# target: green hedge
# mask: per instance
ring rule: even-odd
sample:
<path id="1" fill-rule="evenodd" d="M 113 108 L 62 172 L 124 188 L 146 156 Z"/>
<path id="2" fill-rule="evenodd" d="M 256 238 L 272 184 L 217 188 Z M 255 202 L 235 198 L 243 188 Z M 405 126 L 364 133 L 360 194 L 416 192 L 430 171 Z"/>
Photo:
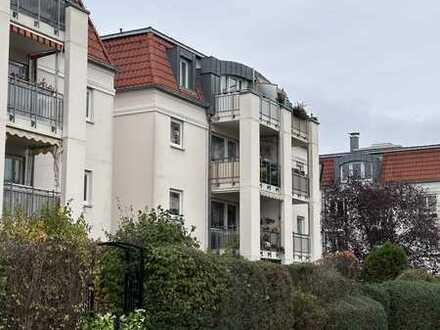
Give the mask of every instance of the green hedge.
<path id="1" fill-rule="evenodd" d="M 329 306 L 328 312 L 329 318 L 325 330 L 384 330 L 388 329 L 387 318 L 386 312 L 381 304 L 370 298 L 362 296 L 350 296 L 332 303 Z"/>
<path id="2" fill-rule="evenodd" d="M 388 311 L 388 315 L 389 329 L 397 330 L 402 329 L 427 329 L 431 330 L 440 329 L 440 284 L 421 281 L 392 281 L 381 284 L 369 286 L 364 292 L 383 304 L 389 304 Z"/>

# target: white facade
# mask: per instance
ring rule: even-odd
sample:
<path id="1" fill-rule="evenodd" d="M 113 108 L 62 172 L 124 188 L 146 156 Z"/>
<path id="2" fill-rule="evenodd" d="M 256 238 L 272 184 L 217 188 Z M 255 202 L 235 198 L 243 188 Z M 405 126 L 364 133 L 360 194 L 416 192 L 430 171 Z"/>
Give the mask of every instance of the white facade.
<path id="1" fill-rule="evenodd" d="M 114 93 L 114 70 L 110 67 L 89 59 L 88 48 L 89 33 L 88 12 L 81 8 L 72 5 L 65 7 L 65 27 L 59 27 L 54 22 L 40 21 L 15 7 L 11 9 L 9 1 L 3 1 L 0 13 L 0 32 L 8 36 L 1 39 L 10 41 L 8 47 L 0 46 L 0 73 L 2 78 L 0 84 L 0 119 L 4 118 L 6 129 L 0 131 L 0 176 L 6 175 L 4 190 L 0 197 L 9 213 L 19 208 L 28 213 L 33 213 L 45 205 L 54 203 L 69 204 L 75 217 L 84 214 L 90 225 L 93 237 L 103 238 L 105 231 L 111 230 L 113 121 L 112 116 Z M 10 31 L 10 25 L 20 32 Z M 28 33 L 32 36 L 23 37 L 22 33 Z M 36 41 L 34 36 L 41 37 L 40 41 Z M 1 150 L 6 144 L 6 152 Z"/>

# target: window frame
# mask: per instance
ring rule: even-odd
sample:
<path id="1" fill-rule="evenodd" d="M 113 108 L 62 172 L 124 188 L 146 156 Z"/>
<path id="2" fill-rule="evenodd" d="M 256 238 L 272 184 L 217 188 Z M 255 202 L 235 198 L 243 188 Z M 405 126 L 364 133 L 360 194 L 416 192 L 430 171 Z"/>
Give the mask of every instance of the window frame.
<path id="1" fill-rule="evenodd" d="M 12 167 L 13 174 L 12 172 L 13 179 L 12 181 L 8 181 L 4 180 L 5 182 L 10 184 L 25 185 L 26 171 L 26 158 L 22 156 L 9 154 L 5 154 L 5 170 L 6 170 L 6 161 L 9 160 L 13 161 L 13 169 Z M 16 170 L 15 165 L 17 161 L 20 165 L 21 167 L 17 173 Z M 20 182 L 13 182 L 15 181 L 15 177 L 18 172 L 19 174 Z M 6 171 L 3 175 L 6 176 Z"/>
<path id="2" fill-rule="evenodd" d="M 93 123 L 94 119 L 94 89 L 90 87 L 87 87 L 86 96 L 86 121 L 90 123 Z"/>
<path id="3" fill-rule="evenodd" d="M 174 188 L 170 188 L 169 191 L 169 207 L 168 209 L 171 216 L 175 217 L 179 217 L 183 215 L 183 190 L 176 189 Z M 176 214 L 172 212 L 171 203 L 171 195 L 173 194 L 177 194 L 179 197 L 179 202 L 178 200 L 179 205 L 178 214 Z"/>
<path id="4" fill-rule="evenodd" d="M 92 207 L 93 197 L 93 171 L 89 169 L 85 169 L 84 172 L 83 194 L 83 203 L 85 207 Z"/>
<path id="5" fill-rule="evenodd" d="M 191 89 L 190 81 L 190 77 L 191 61 L 188 59 L 184 57 L 180 57 L 179 64 L 179 83 L 180 87 L 182 87 L 186 89 Z M 183 65 L 185 65 L 185 72 L 183 72 Z"/>
<path id="6" fill-rule="evenodd" d="M 296 230 L 297 230 L 296 234 L 303 235 L 307 235 L 308 230 L 306 230 L 306 220 L 305 216 L 297 216 L 297 226 Z M 300 223 L 302 224 L 300 227 Z"/>
<path id="7" fill-rule="evenodd" d="M 184 142 L 183 143 L 184 137 L 184 133 L 183 135 L 184 127 L 184 122 L 181 120 L 174 118 L 170 118 L 170 143 L 171 147 L 177 148 L 178 149 L 183 150 Z M 179 127 L 179 144 L 177 144 L 173 142 L 173 124 L 177 124 Z"/>

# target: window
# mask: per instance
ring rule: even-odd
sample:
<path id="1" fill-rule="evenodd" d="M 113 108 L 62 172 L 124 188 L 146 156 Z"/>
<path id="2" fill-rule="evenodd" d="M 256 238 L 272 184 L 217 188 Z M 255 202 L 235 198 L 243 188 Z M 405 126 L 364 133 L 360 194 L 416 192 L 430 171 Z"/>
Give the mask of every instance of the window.
<path id="1" fill-rule="evenodd" d="M 211 228 L 220 229 L 226 229 L 234 231 L 238 230 L 238 206 L 234 204 L 231 204 L 220 201 L 211 201 Z"/>
<path id="2" fill-rule="evenodd" d="M 84 175 L 84 203 L 86 206 L 90 206 L 92 202 L 92 171 L 88 170 L 85 170 Z"/>
<path id="3" fill-rule="evenodd" d="M 175 147 L 183 148 L 183 122 L 179 121 L 180 120 L 171 119 L 170 128 L 170 142 L 172 146 L 177 146 Z"/>
<path id="4" fill-rule="evenodd" d="M 87 94 L 86 113 L 86 120 L 88 121 L 92 121 L 93 119 L 93 91 L 91 88 L 87 88 Z"/>
<path id="5" fill-rule="evenodd" d="M 9 61 L 9 75 L 16 78 L 24 80 L 28 80 L 29 76 L 29 67 L 28 65 L 13 61 Z"/>
<path id="6" fill-rule="evenodd" d="M 180 86 L 181 86 L 187 89 L 190 89 L 190 72 L 191 66 L 190 61 L 187 60 L 183 58 L 181 58 L 180 61 Z"/>
<path id="7" fill-rule="evenodd" d="M 226 138 L 215 135 L 212 135 L 211 142 L 211 150 L 212 154 L 211 156 L 212 160 L 230 160 L 235 161 L 239 159 L 239 146 L 237 141 L 229 138 Z"/>
<path id="8" fill-rule="evenodd" d="M 298 216 L 297 219 L 297 234 L 305 234 L 305 217 L 302 216 Z"/>
<path id="9" fill-rule="evenodd" d="M 8 183 L 20 184 L 23 185 L 24 183 L 24 158 L 15 156 L 6 155 L 5 162 L 5 164 L 4 181 Z"/>
<path id="10" fill-rule="evenodd" d="M 169 210 L 170 214 L 177 216 L 182 214 L 182 196 L 183 192 L 178 190 L 171 189 L 169 195 L 169 201 L 170 205 L 169 206 Z"/>
<path id="11" fill-rule="evenodd" d="M 349 179 L 364 180 L 368 180 L 372 179 L 372 166 L 371 162 L 362 162 L 356 161 L 341 165 L 341 181 L 346 183 Z"/>
<path id="12" fill-rule="evenodd" d="M 221 86 L 220 87 L 222 92 L 224 93 L 235 92 L 243 90 L 246 90 L 248 87 L 248 82 L 247 80 L 232 76 L 222 76 L 220 82 Z"/>
<path id="13" fill-rule="evenodd" d="M 437 212 L 437 197 L 435 194 L 431 194 L 426 196 L 426 207 L 429 214 L 436 214 Z"/>

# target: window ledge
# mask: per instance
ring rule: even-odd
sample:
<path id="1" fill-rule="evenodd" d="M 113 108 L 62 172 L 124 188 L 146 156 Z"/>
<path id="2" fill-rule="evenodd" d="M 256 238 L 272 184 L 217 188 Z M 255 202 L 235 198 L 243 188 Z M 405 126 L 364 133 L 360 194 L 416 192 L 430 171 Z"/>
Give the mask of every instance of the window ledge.
<path id="1" fill-rule="evenodd" d="M 176 149 L 181 151 L 185 151 L 185 148 L 183 146 L 174 144 L 171 143 L 170 146 L 171 148 Z"/>
<path id="2" fill-rule="evenodd" d="M 83 205 L 83 207 L 89 209 L 93 208 L 93 204 L 84 202 Z"/>

